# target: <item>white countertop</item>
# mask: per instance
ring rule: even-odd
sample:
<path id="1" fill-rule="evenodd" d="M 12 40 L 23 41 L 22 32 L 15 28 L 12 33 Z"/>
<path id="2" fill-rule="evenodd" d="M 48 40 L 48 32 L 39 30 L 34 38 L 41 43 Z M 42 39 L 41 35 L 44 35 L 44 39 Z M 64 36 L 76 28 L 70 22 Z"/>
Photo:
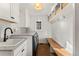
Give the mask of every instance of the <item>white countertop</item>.
<path id="1" fill-rule="evenodd" d="M 5 42 L 0 42 L 0 50 L 13 50 L 23 43 L 26 39 L 9 39 Z"/>
<path id="2" fill-rule="evenodd" d="M 12 40 L 12 38 L 7 40 L 7 42 L 0 42 L 0 50 L 13 50 L 23 43 L 27 38 L 23 39 L 25 38 L 21 39 L 17 39 L 15 38 L 14 40 L 14 36 Z M 16 33 L 11 35 L 17 36 L 17 35 L 21 36 L 19 35 L 24 36 L 32 36 L 37 32 L 32 31 L 34 32 L 21 33 Z"/>
<path id="3" fill-rule="evenodd" d="M 20 35 L 23 36 L 21 35 L 26 36 L 32 36 L 37 32 L 29 32 L 25 33 L 16 33 L 11 35 Z"/>

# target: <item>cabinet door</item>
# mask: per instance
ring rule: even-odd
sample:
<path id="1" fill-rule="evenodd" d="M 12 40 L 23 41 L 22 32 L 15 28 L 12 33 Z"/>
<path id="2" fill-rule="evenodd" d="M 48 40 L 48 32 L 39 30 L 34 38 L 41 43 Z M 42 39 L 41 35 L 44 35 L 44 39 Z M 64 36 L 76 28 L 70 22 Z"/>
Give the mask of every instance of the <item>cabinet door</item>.
<path id="1" fill-rule="evenodd" d="M 27 54 L 27 46 L 26 48 L 27 44 L 26 45 L 27 41 L 27 40 L 24 42 L 18 47 L 14 50 L 14 56 L 26 56 Z"/>
<path id="2" fill-rule="evenodd" d="M 10 12 L 11 10 L 10 14 L 12 14 L 10 16 L 12 20 L 18 22 L 19 18 L 19 4 L 17 3 L 11 3 L 10 6 Z"/>
<path id="3" fill-rule="evenodd" d="M 0 18 L 3 19 L 7 19 L 7 21 L 10 17 L 10 4 L 8 3 L 0 3 Z"/>
<path id="4" fill-rule="evenodd" d="M 26 25 L 25 23 L 26 27 L 30 27 L 30 17 L 28 9 L 25 10 L 26 14 L 25 13 L 26 17 L 25 15 L 26 19 L 25 18 L 26 21 Z"/>
<path id="5" fill-rule="evenodd" d="M 33 54 L 32 48 L 33 50 L 32 41 L 32 36 L 27 36 L 27 56 L 32 56 Z"/>
<path id="6" fill-rule="evenodd" d="M 25 6 L 20 4 L 20 27 L 30 27 L 30 21 L 29 10 L 28 9 L 24 7 Z"/>
<path id="7" fill-rule="evenodd" d="M 21 52 L 22 52 L 22 56 L 27 56 L 27 38 L 26 40 L 23 44 L 24 47 L 23 48 Z"/>

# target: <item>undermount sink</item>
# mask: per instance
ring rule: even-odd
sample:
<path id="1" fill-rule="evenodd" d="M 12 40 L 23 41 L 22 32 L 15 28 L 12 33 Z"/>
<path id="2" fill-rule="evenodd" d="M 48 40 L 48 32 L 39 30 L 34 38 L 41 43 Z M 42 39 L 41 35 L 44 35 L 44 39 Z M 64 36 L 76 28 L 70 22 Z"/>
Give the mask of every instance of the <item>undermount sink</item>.
<path id="1" fill-rule="evenodd" d="M 7 46 L 18 45 L 16 44 L 20 43 L 21 39 L 15 39 L 17 40 L 13 39 L 9 39 L 5 42 L 0 41 L 0 46 Z"/>
<path id="2" fill-rule="evenodd" d="M 0 41 L 0 50 L 13 50 L 14 49 L 27 39 L 27 37 L 25 36 L 13 35 L 9 36 L 11 37 L 7 37 L 9 38 L 5 41 L 7 42 Z"/>
<path id="3" fill-rule="evenodd" d="M 16 48 L 18 46 L 23 42 L 26 40 L 24 39 L 9 39 L 5 42 L 0 41 L 0 50 L 12 50 Z"/>
<path id="4" fill-rule="evenodd" d="M 27 36 L 19 35 L 12 35 L 11 34 L 10 39 L 27 39 Z"/>

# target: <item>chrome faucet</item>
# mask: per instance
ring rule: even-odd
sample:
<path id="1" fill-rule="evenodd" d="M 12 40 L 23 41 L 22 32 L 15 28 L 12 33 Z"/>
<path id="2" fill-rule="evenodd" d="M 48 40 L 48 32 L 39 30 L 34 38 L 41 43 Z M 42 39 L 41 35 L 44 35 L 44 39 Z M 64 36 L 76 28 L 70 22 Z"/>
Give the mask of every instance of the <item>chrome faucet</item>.
<path id="1" fill-rule="evenodd" d="M 6 35 L 6 30 L 9 29 L 11 30 L 11 34 L 13 34 L 13 32 L 11 28 L 10 27 L 6 27 L 8 28 L 5 28 L 4 33 L 4 40 L 2 41 L 6 42 L 7 38 L 8 39 Z"/>

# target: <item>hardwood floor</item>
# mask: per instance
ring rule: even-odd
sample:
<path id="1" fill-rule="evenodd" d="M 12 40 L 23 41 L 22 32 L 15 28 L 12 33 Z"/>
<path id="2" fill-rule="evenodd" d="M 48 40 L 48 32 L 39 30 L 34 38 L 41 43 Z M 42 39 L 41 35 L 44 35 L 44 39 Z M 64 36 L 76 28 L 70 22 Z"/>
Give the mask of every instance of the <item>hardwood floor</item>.
<path id="1" fill-rule="evenodd" d="M 51 56 L 50 51 L 49 45 L 47 44 L 38 44 L 37 51 L 36 52 L 36 56 Z M 51 54 L 54 56 L 54 55 L 57 56 L 55 54 Z"/>

